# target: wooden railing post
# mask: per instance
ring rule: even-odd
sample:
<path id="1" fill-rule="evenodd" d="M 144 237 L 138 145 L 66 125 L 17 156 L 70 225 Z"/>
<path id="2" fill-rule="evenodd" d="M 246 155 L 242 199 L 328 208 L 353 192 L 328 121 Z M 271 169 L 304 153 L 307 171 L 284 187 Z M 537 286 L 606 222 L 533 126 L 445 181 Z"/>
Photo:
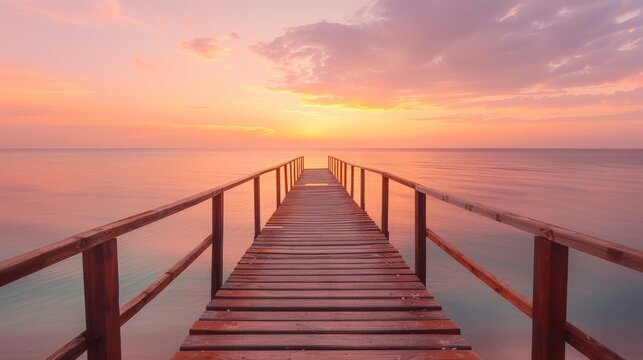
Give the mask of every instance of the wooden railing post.
<path id="1" fill-rule="evenodd" d="M 260 207 L 260 176 L 258 176 L 253 179 L 254 187 L 254 227 L 255 233 L 254 237 L 256 238 L 260 233 L 261 228 Z"/>
<path id="2" fill-rule="evenodd" d="M 350 192 L 351 198 L 354 198 L 354 183 L 355 185 L 354 177 L 354 165 L 351 165 L 351 185 Z"/>
<path id="3" fill-rule="evenodd" d="M 388 222 L 388 216 L 389 194 L 389 178 L 383 175 L 382 176 L 382 194 L 381 217 L 381 229 L 385 236 L 389 239 Z"/>
<path id="4" fill-rule="evenodd" d="M 121 359 L 120 321 L 119 304 L 119 286 L 118 269 L 117 240 L 113 238 L 82 253 L 84 287 L 87 348 L 87 355 L 89 360 L 104 359 Z"/>
<path id="5" fill-rule="evenodd" d="M 284 165 L 283 167 L 283 171 L 284 177 L 283 175 L 284 181 L 283 180 L 284 189 L 284 196 L 287 195 L 288 191 L 287 183 L 288 183 L 287 165 Z"/>
<path id="6" fill-rule="evenodd" d="M 544 237 L 536 236 L 534 240 L 534 269 L 533 292 L 532 351 L 532 360 L 561 360 L 565 358 L 565 338 L 568 270 L 568 247 L 551 241 Z"/>
<path id="7" fill-rule="evenodd" d="M 361 168 L 360 171 L 360 206 L 362 210 L 365 210 L 365 169 Z"/>
<path id="8" fill-rule="evenodd" d="M 295 171 L 293 162 L 292 161 L 288 164 L 290 164 L 290 189 L 292 189 L 294 185 L 294 181 Z"/>
<path id="9" fill-rule="evenodd" d="M 280 167 L 278 167 L 275 169 L 276 175 L 276 207 L 279 207 L 281 203 L 281 195 L 280 176 Z"/>
<path id="10" fill-rule="evenodd" d="M 343 186 L 346 190 L 347 188 L 347 164 L 345 161 L 343 164 Z"/>
<path id="11" fill-rule="evenodd" d="M 213 197 L 212 206 L 212 253 L 211 276 L 211 298 L 214 298 L 217 292 L 222 285 L 223 281 L 223 234 L 224 200 L 224 193 L 222 192 Z"/>
<path id="12" fill-rule="evenodd" d="M 415 193 L 415 272 L 422 283 L 426 285 L 426 194 L 416 190 Z"/>

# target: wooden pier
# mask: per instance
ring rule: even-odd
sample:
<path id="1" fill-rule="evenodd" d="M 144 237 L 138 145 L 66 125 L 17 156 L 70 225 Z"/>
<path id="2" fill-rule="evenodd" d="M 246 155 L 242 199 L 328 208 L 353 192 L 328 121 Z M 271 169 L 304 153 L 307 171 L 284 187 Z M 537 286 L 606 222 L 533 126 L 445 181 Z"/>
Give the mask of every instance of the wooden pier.
<path id="1" fill-rule="evenodd" d="M 245 254 L 228 279 L 217 292 L 200 319 L 194 323 L 188 336 L 174 359 L 329 359 L 343 357 L 350 359 L 477 359 L 456 324 L 452 322 L 374 222 L 355 202 L 327 169 L 306 169 Z"/>
<path id="2" fill-rule="evenodd" d="M 175 359 L 439 359 L 474 359 L 478 357 L 426 288 L 427 238 L 532 320 L 532 360 L 564 360 L 566 343 L 591 359 L 623 359 L 620 355 L 566 320 L 568 255 L 570 249 L 643 273 L 643 251 L 458 197 L 378 169 L 358 165 L 328 156 L 328 169 L 304 169 L 304 158 L 300 157 L 169 204 L 100 226 L 0 262 L 0 287 L 82 253 L 86 329 L 53 353 L 48 359 L 75 359 L 87 352 L 88 360 L 121 358 L 121 327 L 157 296 L 196 259 L 211 246 L 211 301 L 191 329 Z M 527 298 L 444 239 L 427 225 L 427 196 L 532 234 L 534 244 L 533 299 Z M 187 254 L 146 288 L 123 305 L 119 305 L 118 237 L 209 200 L 212 204 L 212 231 Z M 228 279 L 223 282 L 224 226 L 224 193 L 246 182 L 252 182 L 254 191 L 254 241 Z M 388 239 L 389 180 L 412 189 L 415 195 L 414 236 L 415 253 L 414 269 L 410 269 Z M 275 175 L 276 210 L 263 229 L 260 222 L 261 176 Z M 367 213 L 365 206 L 365 180 L 367 172 L 381 179 L 380 228 Z M 355 187 L 359 187 L 359 202 L 355 197 Z"/>

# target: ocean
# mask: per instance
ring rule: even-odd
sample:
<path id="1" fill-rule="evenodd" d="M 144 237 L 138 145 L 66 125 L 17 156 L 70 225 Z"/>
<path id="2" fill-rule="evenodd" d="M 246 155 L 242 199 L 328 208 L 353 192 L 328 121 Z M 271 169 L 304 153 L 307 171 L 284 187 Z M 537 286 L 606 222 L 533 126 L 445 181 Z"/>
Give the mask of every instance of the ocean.
<path id="1" fill-rule="evenodd" d="M 4 259 L 86 230 L 193 194 L 300 155 L 306 156 L 306 167 L 326 167 L 328 154 L 359 164 L 379 168 L 456 195 L 637 248 L 643 248 L 643 150 L 378 149 L 275 150 L 125 149 L 62 150 L 0 150 L 0 259 Z M 0 288 L 0 359 L 33 359 L 47 356 L 85 329 L 81 258 L 77 256 Z M 459 326 L 478 354 L 487 359 L 530 359 L 531 321 L 429 241 L 428 250 L 428 288 Z M 643 355 L 643 276 L 636 272 L 570 249 L 568 320 L 628 359 Z M 533 241 L 531 235 L 428 197 L 427 225 L 529 298 L 532 290 Z M 209 299 L 209 256 L 207 251 L 162 293 L 122 328 L 124 358 L 136 359 L 168 358 L 177 350 Z M 210 201 L 118 238 L 121 305 L 126 302 L 175 263 L 210 233 Z M 224 255 L 226 277 L 253 239 L 252 182 L 226 193 Z M 391 181 L 389 226 L 392 242 L 412 266 L 413 260 L 413 191 Z M 366 210 L 379 223 L 380 176 L 366 173 Z M 275 175 L 262 176 L 262 218 L 265 222 L 275 208 Z M 568 346 L 568 359 L 584 358 Z"/>

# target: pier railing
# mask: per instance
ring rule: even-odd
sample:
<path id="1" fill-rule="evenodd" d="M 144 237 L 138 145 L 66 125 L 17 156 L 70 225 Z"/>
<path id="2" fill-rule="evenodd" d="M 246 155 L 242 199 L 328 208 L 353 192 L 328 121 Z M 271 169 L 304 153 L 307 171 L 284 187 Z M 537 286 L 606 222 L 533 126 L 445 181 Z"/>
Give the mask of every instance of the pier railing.
<path id="1" fill-rule="evenodd" d="M 568 252 L 570 248 L 643 273 L 643 251 L 616 243 L 475 202 L 431 188 L 388 172 L 355 164 L 330 156 L 328 156 L 328 167 L 345 189 L 354 197 L 355 181 L 355 167 L 360 171 L 360 194 L 359 205 L 365 210 L 365 172 L 381 175 L 381 231 L 388 237 L 389 180 L 391 180 L 414 190 L 415 194 L 415 273 L 426 285 L 426 237 L 433 242 L 506 300 L 532 319 L 532 359 L 547 360 L 565 359 L 565 341 L 590 359 L 623 359 L 622 357 L 566 320 L 568 267 Z M 533 300 L 529 299 L 511 287 L 505 282 L 464 254 L 426 225 L 426 195 L 466 210 L 508 225 L 534 235 L 534 263 Z"/>
<path id="2" fill-rule="evenodd" d="M 276 203 L 278 207 L 281 202 L 281 185 L 283 180 L 283 191 L 287 194 L 304 169 L 304 157 L 298 157 L 231 182 L 202 192 L 181 200 L 98 227 L 0 262 L 0 287 L 15 281 L 78 254 L 82 254 L 85 303 L 86 330 L 52 354 L 48 359 L 75 359 L 87 351 L 88 359 L 120 359 L 121 355 L 120 327 L 128 321 L 165 288 L 212 244 L 212 273 L 211 292 L 212 298 L 222 285 L 223 275 L 223 223 L 224 195 L 226 191 L 252 180 L 254 187 L 254 221 L 255 237 L 260 233 L 260 176 L 275 171 L 276 181 Z M 117 242 L 117 237 L 192 207 L 212 198 L 212 233 L 167 271 L 159 277 L 144 290 L 119 308 L 119 288 Z"/>

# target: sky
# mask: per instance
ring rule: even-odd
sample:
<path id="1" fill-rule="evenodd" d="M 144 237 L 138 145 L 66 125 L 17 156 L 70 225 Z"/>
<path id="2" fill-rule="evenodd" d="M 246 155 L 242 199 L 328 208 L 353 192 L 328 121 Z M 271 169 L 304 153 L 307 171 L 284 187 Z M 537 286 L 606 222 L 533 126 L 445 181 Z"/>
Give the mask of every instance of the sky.
<path id="1" fill-rule="evenodd" d="M 155 0 L 0 0 L 0 148 L 206 147 L 211 148 L 390 147 L 643 148 L 643 0 L 508 1 L 420 0 L 333 0 L 313 1 L 289 0 L 181 1 Z"/>

